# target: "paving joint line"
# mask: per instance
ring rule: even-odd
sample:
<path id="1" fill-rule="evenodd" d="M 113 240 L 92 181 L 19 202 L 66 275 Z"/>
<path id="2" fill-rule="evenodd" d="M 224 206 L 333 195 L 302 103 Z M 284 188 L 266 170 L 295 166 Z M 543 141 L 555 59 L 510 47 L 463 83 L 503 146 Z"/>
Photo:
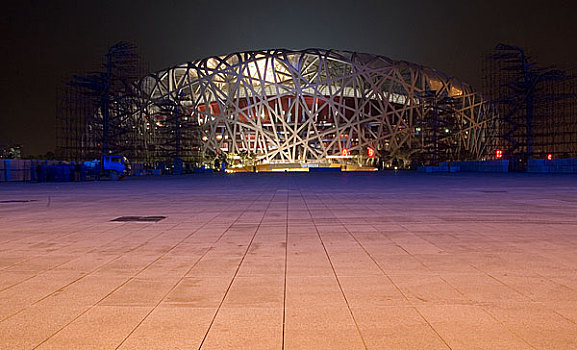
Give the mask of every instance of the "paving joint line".
<path id="1" fill-rule="evenodd" d="M 286 312 L 287 290 L 287 283 L 288 261 L 288 247 L 289 243 L 288 239 L 289 231 L 289 201 L 290 195 L 288 189 L 286 194 L 287 198 L 286 210 L 285 231 L 285 245 L 284 268 L 283 295 L 283 304 L 282 327 L 282 344 L 281 349 L 284 350 L 286 346 L 286 338 L 285 340 L 286 332 Z"/>
<path id="2" fill-rule="evenodd" d="M 43 254 L 39 255 L 36 255 L 32 257 L 22 260 L 10 265 L 4 266 L 0 268 L 0 272 L 4 271 L 11 267 L 15 266 L 40 257 L 44 257 L 51 254 Z M 72 235 L 77 234 L 83 231 L 83 229 L 78 229 L 78 230 L 55 237 L 57 239 L 63 238 Z M 1 244 L 11 243 L 19 240 L 30 239 L 31 237 L 25 237 L 25 238 L 16 239 L 11 241 L 1 242 L 0 243 Z M 37 243 L 37 244 L 42 243 L 48 243 L 50 240 L 45 240 Z M 74 244 L 70 243 L 60 248 L 65 248 Z M 33 235 L 32 237 L 37 236 L 41 235 L 43 234 Z M 98 227 L 98 225 L 93 225 L 92 227 Z M 101 233 L 110 231 L 106 230 Z M 3 288 L 0 292 L 4 290 Z M 44 271 L 51 270 L 49 269 Z"/>
<path id="3" fill-rule="evenodd" d="M 225 292 L 220 302 L 214 315 L 213 316 L 205 334 L 199 345 L 198 350 L 201 350 L 203 345 L 207 338 L 226 298 L 242 265 L 247 254 L 253 242 L 266 215 L 266 211 L 269 209 L 272 202 L 272 197 L 267 207 L 264 211 L 263 215 L 256 229 L 249 242 L 241 259 Z M 263 192 L 251 205 L 259 199 L 259 198 L 265 194 Z M 250 206 L 249 206 L 243 213 L 247 211 Z M 241 214 L 239 218 L 243 215 Z"/>
<path id="4" fill-rule="evenodd" d="M 382 267 L 376 260 L 368 251 L 364 246 L 350 231 L 343 223 L 340 218 L 336 217 L 339 222 L 344 228 L 346 231 L 355 241 L 373 262 L 377 267 L 393 285 L 397 290 L 405 299 L 413 309 L 438 337 L 450 350 L 452 350 L 452 348 L 448 343 L 432 325 L 416 307 L 410 300 L 407 296 L 385 271 Z M 334 215 L 333 210 L 329 208 L 326 204 L 324 204 L 327 209 Z"/>
<path id="5" fill-rule="evenodd" d="M 358 323 L 353 313 L 349 302 L 345 294 L 339 278 L 337 273 L 336 273 L 334 265 L 327 250 L 321 235 L 316 224 L 314 224 L 315 229 L 318 238 L 322 246 L 331 268 L 339 288 L 339 289 L 347 307 L 349 314 L 353 321 L 362 343 L 365 350 L 368 350 L 367 344 L 361 331 Z M 301 191 L 301 197 L 305 205 L 310 213 L 310 209 Z"/>
<path id="6" fill-rule="evenodd" d="M 529 342 L 508 327 L 501 321 L 492 315 L 484 306 L 478 305 L 481 310 L 491 318 L 496 321 L 500 324 L 516 338 L 532 348 L 535 349 Z M 464 293 L 447 281 L 440 275 L 437 276 L 463 296 L 467 297 Z M 443 249 L 434 243 L 427 239 L 418 235 L 417 237 L 424 240 L 430 244 L 443 251 Z M 479 271 L 488 275 L 489 274 L 481 270 L 475 266 L 471 264 L 468 265 Z M 496 240 L 486 235 L 481 235 L 491 241 L 496 241 Z M 399 225 L 409 232 L 411 231 L 408 228 L 401 224 Z M 430 270 L 430 267 L 425 264 L 426 263 L 421 262 L 426 268 Z M 421 260 L 418 258 L 409 253 L 409 254 L 419 261 Z M 524 295 L 512 288 L 510 288 L 516 292 L 522 295 Z M 382 234 L 382 232 L 379 232 L 376 227 L 373 226 L 378 232 Z M 502 282 L 497 280 L 499 282 L 504 285 L 506 285 Z"/>
<path id="7" fill-rule="evenodd" d="M 116 238 L 109 241 L 80 254 L 67 261 L 45 270 L 40 271 L 33 276 L 9 286 L 4 288 L 0 290 L 0 293 L 23 283 L 31 279 L 45 274 L 51 271 L 57 270 L 60 267 L 81 258 L 87 254 L 95 251 L 99 248 L 117 241 L 120 239 L 142 230 L 146 227 L 144 227 L 139 230 L 130 232 L 121 237 Z M 109 229 L 99 233 L 105 233 L 114 230 L 114 228 Z M 34 258 L 40 257 L 44 257 L 49 254 L 36 256 Z M 111 262 L 117 258 L 113 258 L 104 264 Z M 123 255 L 132 251 L 134 249 L 129 249 L 131 250 L 126 251 Z M 158 236 L 155 236 L 149 240 L 152 240 Z M 25 260 L 28 261 L 34 259 L 32 258 Z M 91 273 L 95 270 L 93 270 L 87 273 Z M 99 267 L 103 265 L 102 263 Z"/>
<path id="8" fill-rule="evenodd" d="M 507 327 L 504 323 L 498 320 L 490 313 L 483 307 L 479 305 L 479 308 L 486 314 L 490 317 L 495 320 L 500 324 L 514 336 L 518 339 L 532 348 L 535 349 L 530 343 Z M 439 274 L 436 275 L 446 283 L 452 288 L 464 297 L 468 297 L 456 287 L 447 281 Z M 415 235 L 419 238 L 424 240 L 430 244 L 443 251 L 443 249 L 434 243 L 427 239 L 420 236 L 421 235 Z M 411 254 L 409 252 L 402 248 L 404 250 L 411 256 L 418 261 L 430 271 L 430 267 L 423 262 L 418 258 Z M 399 225 L 408 232 L 410 232 L 410 230 L 402 224 Z M 372 225 L 375 230 L 380 234 L 384 236 L 382 232 L 381 232 L 373 225 Z M 471 264 L 468 265 L 479 271 L 483 272 L 475 266 Z M 490 240 L 495 241 L 489 237 L 488 237 Z"/>
<path id="9" fill-rule="evenodd" d="M 132 248 L 118 256 L 104 262 L 82 276 L 50 293 L 26 306 L 22 309 L 6 317 L 0 321 L 1 323 L 19 314 L 29 308 L 52 296 L 57 293 L 62 289 L 68 287 L 73 284 L 90 275 L 102 267 L 117 260 L 121 258 L 127 254 L 143 246 L 150 241 L 163 234 L 164 232 L 163 230 L 162 232 L 146 241 L 133 248 Z M 29 278 L 15 285 L 23 283 L 31 279 L 42 275 L 47 272 L 53 270 L 50 269 Z M 102 245 L 106 245 L 114 242 L 126 236 L 124 236 L 117 239 L 108 242 Z M 77 259 L 76 258 L 69 261 L 59 265 L 54 268 L 56 268 L 66 264 Z M 126 234 L 129 235 L 140 231 L 136 231 Z M 95 251 L 96 247 L 88 252 Z"/>
<path id="10" fill-rule="evenodd" d="M 529 300 L 534 303 L 539 303 L 546 306 L 545 309 L 546 309 L 556 314 L 567 321 L 574 324 L 577 324 L 575 321 L 558 312 L 555 308 L 550 307 L 543 303 L 532 298 L 521 291 L 507 284 L 495 277 L 491 274 L 482 270 L 478 269 L 475 265 L 470 265 L 472 266 L 476 269 L 502 285 L 512 290 L 521 295 Z M 553 283 L 555 283 L 547 278 L 544 279 L 546 279 Z"/>
<path id="11" fill-rule="evenodd" d="M 247 211 L 250 207 L 241 213 L 227 228 L 205 251 L 194 263 L 187 271 L 170 289 L 160 300 L 144 317 L 129 333 L 121 342 L 115 349 L 120 348 L 136 330 L 158 307 L 175 288 L 179 286 L 186 277 L 198 264 L 207 254 L 215 248 L 215 244 L 219 242 L 225 235 L 238 221 L 242 216 L 243 213 Z M 215 218 L 221 213 L 217 211 L 217 213 L 207 224 Z M 259 199 L 257 197 L 257 200 L 253 201 L 251 205 Z M 184 239 L 187 240 L 190 236 Z"/>
<path id="12" fill-rule="evenodd" d="M 164 253 L 146 265 L 133 276 L 132 276 L 108 293 L 98 301 L 94 304 L 90 306 L 68 322 L 58 330 L 33 348 L 33 350 L 45 343 L 63 330 L 68 326 L 98 305 L 112 294 L 124 286 L 128 283 L 133 280 L 140 274 L 153 264 L 165 256 L 171 251 L 184 241 L 195 234 L 199 230 L 206 225 L 208 225 L 212 219 L 211 219 L 202 226 L 193 231 L 193 232 L 175 245 L 169 250 Z M 127 253 L 131 252 L 145 245 L 150 241 L 158 237 L 168 231 L 171 228 L 167 228 L 160 233 L 156 235 L 152 238 L 144 242 L 138 246 L 132 249 Z M 114 259 L 111 262 L 118 259 L 126 254 L 126 253 Z M 95 270 L 94 271 L 98 270 L 102 265 Z M 178 225 L 174 225 L 174 227 Z"/>

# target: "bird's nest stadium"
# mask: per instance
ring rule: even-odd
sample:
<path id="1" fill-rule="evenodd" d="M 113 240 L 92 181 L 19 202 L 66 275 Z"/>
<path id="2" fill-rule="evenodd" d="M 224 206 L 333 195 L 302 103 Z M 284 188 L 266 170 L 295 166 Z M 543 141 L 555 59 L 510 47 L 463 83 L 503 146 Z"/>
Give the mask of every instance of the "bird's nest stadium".
<path id="1" fill-rule="evenodd" d="M 467 84 L 433 69 L 376 55 L 344 51 L 317 49 L 295 50 L 276 49 L 242 52 L 207 58 L 182 64 L 147 76 L 140 81 L 138 103 L 131 118 L 132 128 L 141 132 L 125 143 L 140 142 L 144 144 L 135 155 L 125 154 L 129 157 L 142 157 L 142 152 L 163 152 L 182 157 L 193 147 L 206 162 L 219 157 L 228 159 L 229 166 L 253 168 L 257 166 L 305 168 L 319 166 L 395 166 L 428 165 L 449 160 L 480 160 L 487 154 L 494 115 L 485 100 Z"/>
<path id="2" fill-rule="evenodd" d="M 242 52 L 185 63 L 149 76 L 149 116 L 148 125 L 162 125 L 166 118 L 155 101 L 166 100 L 178 101 L 184 111 L 182 118 L 196 120 L 200 128 L 201 147 L 204 152 L 215 155 L 224 154 L 239 160 L 236 164 L 250 162 L 258 164 L 356 164 L 360 166 L 373 165 L 380 158 L 387 166 L 396 163 L 405 167 L 416 161 L 424 164 L 442 160 L 481 159 L 486 152 L 488 123 L 493 119 L 490 110 L 481 97 L 468 85 L 432 69 L 375 55 L 331 50 L 308 49 L 300 51 L 274 50 Z"/>

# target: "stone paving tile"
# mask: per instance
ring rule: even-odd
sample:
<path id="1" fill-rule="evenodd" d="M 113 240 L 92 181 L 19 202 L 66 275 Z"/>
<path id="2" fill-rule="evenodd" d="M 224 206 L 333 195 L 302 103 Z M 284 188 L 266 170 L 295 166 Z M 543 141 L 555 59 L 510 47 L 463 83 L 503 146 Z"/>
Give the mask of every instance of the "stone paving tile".
<path id="1" fill-rule="evenodd" d="M 213 277 L 201 276 L 199 277 L 187 277 L 181 280 L 167 295 L 162 301 L 163 304 L 170 305 L 203 308 L 218 308 L 226 294 L 231 282 L 231 278 Z"/>
<path id="2" fill-rule="evenodd" d="M 0 199 L 31 198 L 39 201 L 0 207 L 0 349 L 345 349 L 577 349 L 577 201 L 577 179 L 572 176 L 491 175 L 285 174 L 239 174 L 137 179 L 119 182 L 56 184 L 0 184 Z M 167 216 L 159 223 L 122 223 L 109 221 L 122 215 Z"/>
<path id="3" fill-rule="evenodd" d="M 225 298 L 222 306 L 225 308 L 245 308 L 249 309 L 266 308 L 276 308 L 282 310 L 284 306 L 284 280 L 282 275 L 277 277 L 264 276 L 252 277 L 240 277 L 235 278 Z"/>
<path id="4" fill-rule="evenodd" d="M 465 294 L 461 292 L 451 284 L 447 280 L 440 276 L 432 274 L 395 274 L 390 276 L 392 281 L 402 292 L 408 300 L 416 304 L 433 302 L 446 304 L 455 303 L 469 303 L 471 299 Z"/>
<path id="5" fill-rule="evenodd" d="M 170 292 L 173 287 L 178 281 L 176 278 L 164 278 L 144 279 L 137 277 L 130 280 L 105 298 L 98 304 L 105 306 L 154 306 L 158 304 L 166 294 Z"/>
<path id="6" fill-rule="evenodd" d="M 98 306 L 91 309 L 40 345 L 38 348 L 44 350 L 51 349 L 55 350 L 60 349 L 114 349 L 121 343 L 130 331 L 136 327 L 145 315 L 149 312 L 149 308 L 129 306 Z"/>
<path id="7" fill-rule="evenodd" d="M 569 320 L 556 313 L 552 312 L 551 309 L 537 303 L 511 303 L 509 304 L 503 304 L 486 306 L 485 309 L 496 319 L 503 323 L 510 331 L 518 336 L 535 348 L 540 349 L 572 349 L 577 347 L 577 325 L 573 320 Z"/>
<path id="8" fill-rule="evenodd" d="M 286 306 L 289 307 L 295 306 L 308 307 L 313 307 L 318 305 L 325 306 L 343 305 L 344 301 L 344 297 L 339 287 L 338 281 L 333 277 L 318 276 L 314 275 L 312 276 L 296 277 L 288 276 L 286 282 Z"/>
<path id="9" fill-rule="evenodd" d="M 355 323 L 343 300 L 339 303 L 335 300 L 329 304 L 317 302 L 315 308 L 311 304 L 299 305 L 291 307 L 291 303 L 287 303 L 286 312 L 285 339 L 285 349 L 364 349 L 363 340 Z"/>
<path id="10" fill-rule="evenodd" d="M 564 318 L 576 324 L 577 324 L 577 301 L 564 301 L 553 298 L 552 299 L 542 304 L 547 308 L 553 310 L 558 314 Z"/>
<path id="11" fill-rule="evenodd" d="M 4 320 L 8 318 L 39 301 L 50 296 L 54 293 L 59 291 L 71 283 L 77 281 L 85 275 L 76 273 L 60 272 L 54 272 L 36 276 L 12 287 L 0 292 L 0 320 Z"/>
<path id="12" fill-rule="evenodd" d="M 475 274 L 461 274 L 443 274 L 441 277 L 462 294 L 466 298 L 479 303 L 491 303 L 498 302 L 502 303 L 519 302 L 530 302 L 530 299 L 517 291 L 514 287 L 503 283 L 487 275 L 481 273 Z"/>
<path id="13" fill-rule="evenodd" d="M 147 349 L 198 349 L 202 343 L 213 319 L 216 309 L 206 308 L 199 308 L 176 305 L 167 305 L 158 307 L 129 335 L 127 331 L 123 336 L 127 337 L 118 349 L 132 349 L 136 350 Z"/>
<path id="14" fill-rule="evenodd" d="M 343 290 L 344 295 L 352 308 L 361 308 L 382 307 L 396 305 L 403 305 L 408 303 L 406 298 L 398 288 L 387 276 L 381 275 L 379 276 L 351 276 L 339 277 L 339 282 Z"/>
<path id="15" fill-rule="evenodd" d="M 70 306 L 65 303 L 55 305 L 34 305 L 5 320 L 0 323 L 0 349 L 31 349 L 35 347 L 52 336 L 76 317 L 86 310 L 86 307 L 74 305 Z M 91 334 L 85 334 L 86 338 L 92 338 Z"/>
<path id="16" fill-rule="evenodd" d="M 259 307 L 258 308 L 246 307 L 231 308 L 223 307 L 219 312 L 211 327 L 207 337 L 202 345 L 202 349 L 220 350 L 223 349 L 260 349 L 265 350 L 269 349 L 282 348 L 283 338 L 283 309 L 281 303 L 280 307 L 273 308 Z"/>
<path id="17" fill-rule="evenodd" d="M 356 307 L 352 309 L 368 349 L 373 349 L 377 350 L 382 349 L 429 349 L 433 350 L 450 349 L 441 337 L 413 307 L 408 305 L 388 306 L 374 306 L 368 305 L 361 307 Z"/>
<path id="18" fill-rule="evenodd" d="M 418 305 L 416 308 L 452 349 L 532 349 L 531 345 L 507 329 L 507 327 L 493 318 L 480 307 L 469 305 Z"/>

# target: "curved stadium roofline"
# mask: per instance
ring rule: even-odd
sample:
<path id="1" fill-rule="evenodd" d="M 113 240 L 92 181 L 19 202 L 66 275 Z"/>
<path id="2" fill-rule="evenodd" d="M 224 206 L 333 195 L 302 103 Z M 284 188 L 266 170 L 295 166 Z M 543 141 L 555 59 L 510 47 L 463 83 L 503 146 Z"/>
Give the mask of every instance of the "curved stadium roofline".
<path id="1" fill-rule="evenodd" d="M 213 58 L 223 58 L 239 54 L 244 54 L 268 52 L 273 52 L 277 51 L 295 53 L 316 53 L 320 52 L 331 53 L 331 52 L 338 53 L 343 53 L 347 54 L 369 56 L 378 58 L 397 64 L 404 64 L 423 70 L 429 71 L 435 74 L 439 74 L 447 80 L 453 80 L 472 89 L 471 85 L 455 77 L 428 66 L 422 65 L 404 60 L 395 60 L 383 55 L 377 55 L 364 52 L 360 52 L 347 50 L 342 50 L 319 48 L 293 49 L 282 48 L 275 49 L 248 50 L 221 55 L 210 56 L 167 67 L 156 71 L 159 72 L 167 71 L 172 69 L 182 67 L 191 63 L 194 64 L 201 61 Z"/>

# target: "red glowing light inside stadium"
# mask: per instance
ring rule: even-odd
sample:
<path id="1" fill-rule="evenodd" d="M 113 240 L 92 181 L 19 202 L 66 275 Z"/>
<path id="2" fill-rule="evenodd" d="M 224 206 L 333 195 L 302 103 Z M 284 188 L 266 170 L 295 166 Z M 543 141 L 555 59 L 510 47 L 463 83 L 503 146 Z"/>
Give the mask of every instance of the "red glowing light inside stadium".
<path id="1" fill-rule="evenodd" d="M 368 157 L 372 157 L 371 158 L 375 156 L 375 150 L 373 148 L 369 147 L 367 150 Z"/>

